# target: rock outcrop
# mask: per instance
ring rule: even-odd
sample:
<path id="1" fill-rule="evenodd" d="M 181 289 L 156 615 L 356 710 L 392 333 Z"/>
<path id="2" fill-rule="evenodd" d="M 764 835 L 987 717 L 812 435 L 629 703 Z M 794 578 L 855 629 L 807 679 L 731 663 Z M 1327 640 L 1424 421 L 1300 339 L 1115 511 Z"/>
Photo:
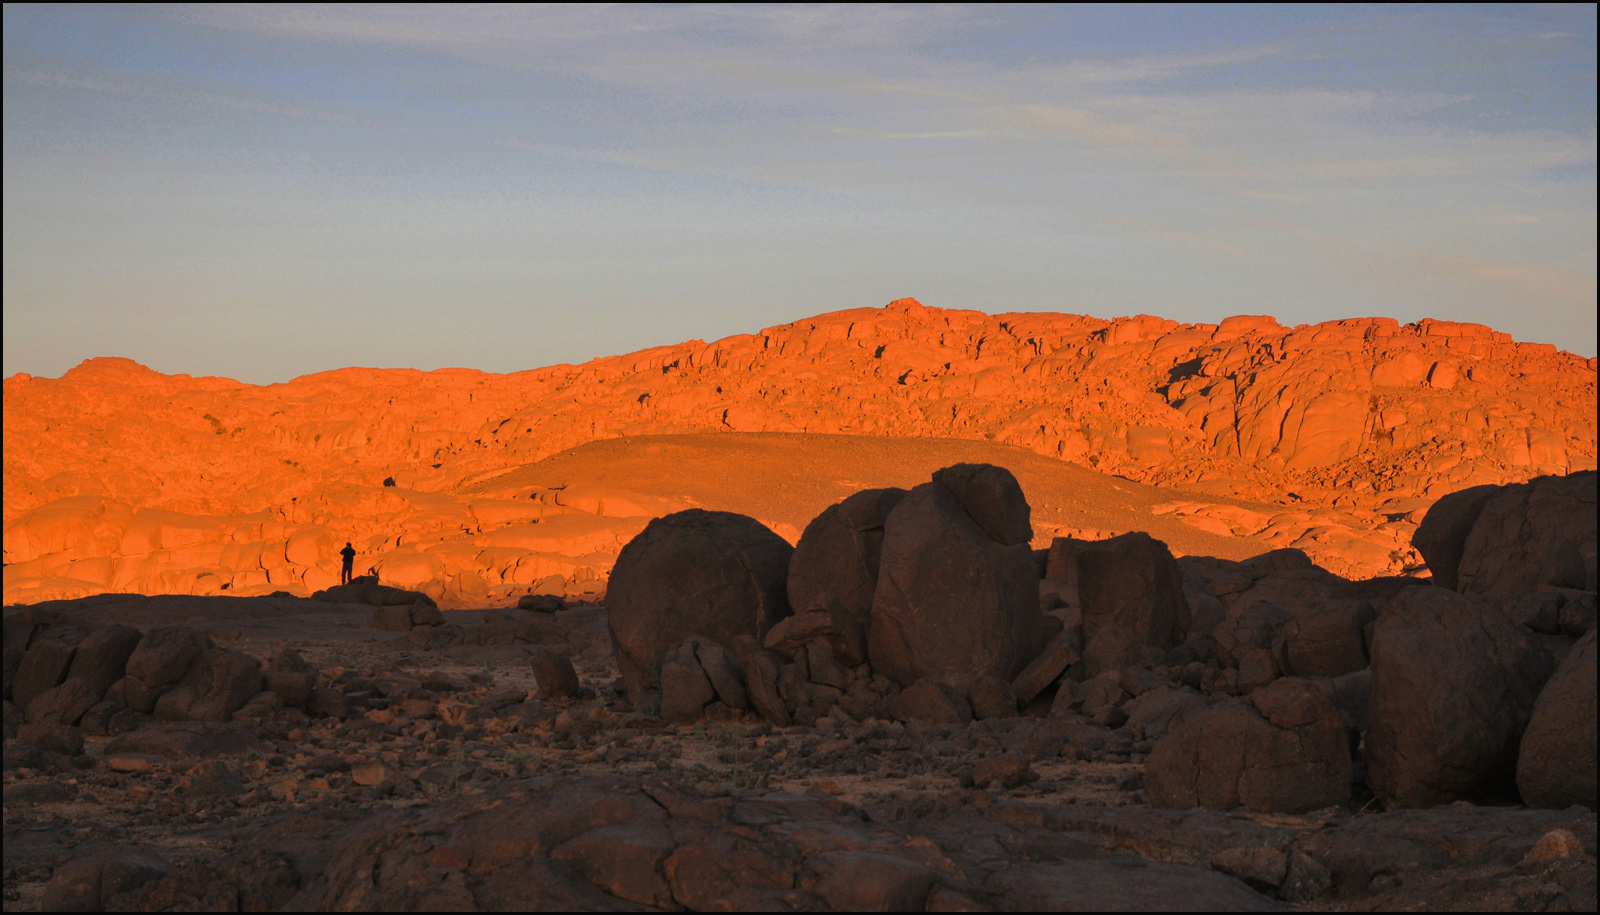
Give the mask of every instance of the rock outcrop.
<path id="1" fill-rule="evenodd" d="M 786 593 L 792 546 L 754 519 L 729 513 L 688 510 L 655 520 L 620 552 L 608 592 L 609 626 L 623 683 L 631 699 L 642 707 L 645 695 L 660 689 L 660 660 L 664 654 L 694 635 L 730 648 L 739 635 L 763 638 L 770 628 L 791 614 Z"/>
<path id="2" fill-rule="evenodd" d="M 435 371 L 341 369 L 270 386 L 159 374 L 126 359 L 92 359 L 56 380 L 19 375 L 4 380 L 4 541 L 7 603 L 107 592 L 305 594 L 337 584 L 339 546 L 350 540 L 386 584 L 466 600 L 512 586 L 575 596 L 598 593 L 612 558 L 649 518 L 690 506 L 620 488 L 549 490 L 535 499 L 474 491 L 477 482 L 587 442 L 641 434 L 726 431 L 953 437 L 1003 442 L 1136 480 L 1280 504 L 1271 515 L 1233 505 L 1174 501 L 1172 515 L 1199 529 L 1305 549 L 1336 573 L 1368 575 L 1403 570 L 1411 527 L 1431 500 L 1467 487 L 1595 467 L 1596 364 L 1545 345 L 1520 344 L 1481 325 L 1360 319 L 1289 328 L 1263 317 L 1230 318 L 1219 325 L 1185 325 L 1148 316 L 1104 320 L 1082 316 L 945 311 L 902 299 L 883 309 L 852 309 L 707 343 L 693 341 L 590 362 L 501 375 L 454 369 Z"/>
<path id="3" fill-rule="evenodd" d="M 1040 652 L 1042 635 L 1038 591 L 1039 577 L 1028 542 L 1028 508 L 1014 479 L 1003 468 L 960 466 L 936 472 L 933 481 L 916 487 L 888 514 L 868 640 L 868 653 L 873 669 L 905 687 L 925 678 L 964 690 L 976 677 L 991 676 L 1009 680 Z"/>
<path id="4" fill-rule="evenodd" d="M 1467 539 L 1487 502 L 1500 492 L 1501 488 L 1492 484 L 1484 484 L 1449 493 L 1430 507 L 1413 535 L 1413 544 L 1426 562 L 1434 583 L 1453 590 L 1457 589 L 1457 578 Z"/>
<path id="5" fill-rule="evenodd" d="M 1525 484 L 1504 487 L 1485 503 L 1464 542 L 1457 574 L 1457 589 L 1466 594 L 1512 595 L 1549 587 L 1596 592 L 1597 474 L 1591 471 L 1560 477 L 1542 477 Z"/>
<path id="6" fill-rule="evenodd" d="M 1347 732 L 1336 707 L 1309 681 L 1293 678 L 1280 680 L 1242 700 L 1225 703 L 1195 714 L 1181 727 L 1156 742 L 1145 772 L 1146 790 L 1152 805 L 1180 809 L 1202 807 L 1223 810 L 1241 806 L 1254 811 L 1298 813 L 1342 804 L 1350 795 L 1352 768 Z"/>
<path id="7" fill-rule="evenodd" d="M 1550 672 L 1527 630 L 1513 625 L 1499 612 L 1442 588 L 1408 588 L 1385 608 L 1375 624 L 1372 642 L 1371 723 L 1367 738 L 1368 780 L 1375 794 L 1403 807 L 1426 806 L 1459 800 L 1512 795 L 1519 745 L 1539 692 Z"/>
<path id="8" fill-rule="evenodd" d="M 1168 649 L 1185 641 L 1190 622 L 1190 611 L 1182 589 L 1183 574 L 1165 545 L 1143 533 L 1130 533 L 1113 539 L 1084 545 L 1077 554 L 1077 578 L 1084 639 L 1083 654 L 1088 675 L 1130 664 L 1151 665 L 1160 661 Z"/>
<path id="9" fill-rule="evenodd" d="M 1521 743 L 1515 778 L 1523 799 L 1529 806 L 1561 809 L 1576 804 L 1595 809 L 1597 774 L 1596 751 L 1596 630 L 1592 629 L 1571 650 L 1538 697 Z"/>
<path id="10" fill-rule="evenodd" d="M 871 607 L 877 584 L 885 527 L 889 514 L 907 494 L 902 489 L 864 490 L 823 511 L 804 530 L 790 563 L 787 588 L 788 600 L 796 613 L 820 610 L 845 613 L 854 618 L 864 632 L 870 625 Z"/>

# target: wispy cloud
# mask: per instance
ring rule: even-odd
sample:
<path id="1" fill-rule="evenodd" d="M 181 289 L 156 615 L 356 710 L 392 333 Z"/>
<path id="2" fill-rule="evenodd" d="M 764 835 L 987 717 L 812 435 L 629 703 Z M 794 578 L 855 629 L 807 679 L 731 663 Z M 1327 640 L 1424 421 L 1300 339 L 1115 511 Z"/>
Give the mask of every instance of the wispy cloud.
<path id="1" fill-rule="evenodd" d="M 76 90 L 185 105 L 214 106 L 291 118 L 350 124 L 372 124 L 371 120 L 340 111 L 316 107 L 258 100 L 224 93 L 203 91 L 190 88 L 137 83 L 130 80 L 117 80 L 96 76 L 34 70 L 9 70 L 4 70 L 4 80 L 48 88 Z"/>

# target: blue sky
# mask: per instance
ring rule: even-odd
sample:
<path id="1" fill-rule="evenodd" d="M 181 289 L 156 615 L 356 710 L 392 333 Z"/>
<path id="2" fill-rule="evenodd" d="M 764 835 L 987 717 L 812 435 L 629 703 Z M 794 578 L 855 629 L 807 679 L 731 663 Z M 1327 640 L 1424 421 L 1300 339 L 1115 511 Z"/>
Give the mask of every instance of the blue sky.
<path id="1" fill-rule="evenodd" d="M 162 370 L 266 382 L 345 365 L 522 369 L 694 338 L 713 339 L 823 312 L 913 296 L 935 306 L 1217 320 L 1233 313 L 1272 313 L 1289 324 L 1363 315 L 1475 321 L 1592 357 L 1596 350 L 1596 19 L 1592 6 L 1418 7 L 4 7 L 4 373 L 59 374 L 90 355 L 125 355 Z"/>

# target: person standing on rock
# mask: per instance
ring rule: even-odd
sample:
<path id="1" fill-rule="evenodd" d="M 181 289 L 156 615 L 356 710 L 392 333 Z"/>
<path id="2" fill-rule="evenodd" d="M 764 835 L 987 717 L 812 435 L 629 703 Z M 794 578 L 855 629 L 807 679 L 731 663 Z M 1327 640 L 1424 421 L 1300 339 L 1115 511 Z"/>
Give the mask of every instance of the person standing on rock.
<path id="1" fill-rule="evenodd" d="M 347 584 L 351 582 L 353 570 L 353 563 L 356 553 L 351 543 L 347 542 L 345 546 L 340 552 L 342 559 L 341 584 Z"/>

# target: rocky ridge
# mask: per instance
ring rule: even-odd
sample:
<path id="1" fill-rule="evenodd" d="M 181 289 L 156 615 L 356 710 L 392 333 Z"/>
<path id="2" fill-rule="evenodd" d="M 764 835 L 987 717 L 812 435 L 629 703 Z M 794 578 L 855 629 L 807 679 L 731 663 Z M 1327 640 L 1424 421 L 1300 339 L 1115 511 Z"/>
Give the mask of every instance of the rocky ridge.
<path id="1" fill-rule="evenodd" d="M 1332 569 L 1359 577 L 1407 569 L 1409 532 L 1430 501 L 1460 488 L 1595 467 L 1595 362 L 1467 324 L 1360 319 L 1289 328 L 1267 317 L 1232 317 L 1217 325 L 1184 325 L 1146 315 L 1109 321 L 1077 315 L 949 312 L 902 299 L 885 308 L 842 311 L 707 344 L 699 341 L 520 373 L 344 369 L 268 386 L 157 373 L 124 359 L 92 359 L 57 380 L 16 375 L 4 381 L 6 599 L 44 599 L 113 590 L 179 593 L 306 593 L 336 582 L 338 545 L 354 540 L 388 584 L 431 587 L 438 598 L 473 606 L 502 584 L 597 596 L 617 552 L 651 518 L 690 506 L 679 497 L 608 491 L 498 492 L 484 484 L 496 476 L 587 442 L 648 434 L 728 431 L 965 438 L 1003 442 L 1133 480 L 1183 488 L 1164 510 L 1198 529 L 1306 550 Z M 1205 493 L 1247 498 L 1278 506 L 1267 512 L 1242 508 Z"/>

